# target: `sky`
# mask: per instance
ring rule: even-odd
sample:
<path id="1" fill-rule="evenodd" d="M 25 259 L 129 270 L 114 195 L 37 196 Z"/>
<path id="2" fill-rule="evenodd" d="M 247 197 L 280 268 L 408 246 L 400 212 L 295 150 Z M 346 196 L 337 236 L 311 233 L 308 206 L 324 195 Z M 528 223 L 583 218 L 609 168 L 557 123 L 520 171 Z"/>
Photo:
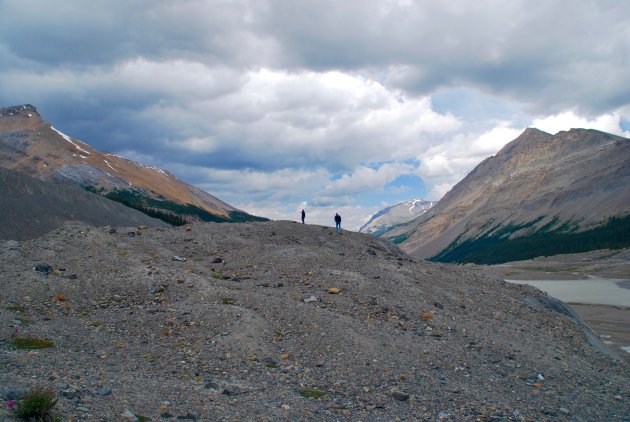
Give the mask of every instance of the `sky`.
<path id="1" fill-rule="evenodd" d="M 98 149 L 161 168 L 244 211 L 273 219 L 299 220 L 301 208 L 306 210 L 308 223 L 332 225 L 335 212 L 342 215 L 344 227 L 355 231 L 380 209 L 413 198 L 437 200 L 484 159 L 494 154 L 530 126 L 552 133 L 573 128 L 594 128 L 630 138 L 630 1 L 626 0 L 417 0 L 55 0 L 0 0 L 0 106 L 33 104 L 44 119 L 63 132 Z"/>

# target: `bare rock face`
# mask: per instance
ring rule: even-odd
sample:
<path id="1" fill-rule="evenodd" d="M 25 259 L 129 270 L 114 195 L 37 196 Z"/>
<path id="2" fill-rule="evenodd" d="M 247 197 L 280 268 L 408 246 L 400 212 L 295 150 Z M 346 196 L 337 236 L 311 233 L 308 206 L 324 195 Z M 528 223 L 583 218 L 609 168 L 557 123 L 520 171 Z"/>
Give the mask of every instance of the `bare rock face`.
<path id="1" fill-rule="evenodd" d="M 0 356 L 0 378 L 5 400 L 33 386 L 48 386 L 60 397 L 56 409 L 62 420 L 355 420 L 623 420 L 627 415 L 630 379 L 628 366 L 610 356 L 603 345 L 591 344 L 586 331 L 557 302 L 533 288 L 466 271 L 461 267 L 416 260 L 374 236 L 349 232 L 337 236 L 333 228 L 285 222 L 230 224 L 199 223 L 184 227 L 119 230 L 68 224 L 33 241 L 0 241 Z M 55 347 L 36 350 L 17 349 L 16 337 L 27 337 Z"/>
<path id="2" fill-rule="evenodd" d="M 415 199 L 406 201 L 384 209 L 373 215 L 369 221 L 358 230 L 363 233 L 367 233 L 375 236 L 379 236 L 389 231 L 399 225 L 410 221 L 428 211 L 436 202 L 420 199 Z"/>
<path id="3" fill-rule="evenodd" d="M 90 188 L 102 194 L 118 190 L 156 200 L 150 206 L 155 209 L 160 209 L 160 201 L 167 201 L 183 206 L 190 204 L 205 212 L 227 221 L 235 219 L 247 220 L 250 216 L 213 196 L 195 187 L 181 181 L 171 174 L 160 169 L 131 161 L 122 157 L 97 151 L 84 142 L 71 138 L 44 121 L 32 105 L 22 105 L 0 109 L 0 167 L 20 172 L 40 179 Z M 172 213 L 172 207 L 166 210 Z"/>
<path id="4" fill-rule="evenodd" d="M 594 130 L 577 129 L 552 135 L 535 129 L 528 129 L 494 156 L 485 160 L 440 200 L 431 210 L 409 223 L 384 234 L 385 238 L 397 241 L 403 249 L 417 257 L 428 258 L 459 248 L 481 249 L 494 242 L 501 248 L 511 247 L 507 240 L 522 239 L 545 233 L 579 233 L 605 224 L 610 217 L 624 217 L 630 214 L 630 140 Z M 478 262 L 467 258 L 468 251 L 462 251 L 456 262 Z M 535 256 L 537 246 L 529 248 L 535 254 L 528 256 L 518 256 L 506 260 L 527 259 Z M 546 240 L 541 236 L 541 244 Z"/>

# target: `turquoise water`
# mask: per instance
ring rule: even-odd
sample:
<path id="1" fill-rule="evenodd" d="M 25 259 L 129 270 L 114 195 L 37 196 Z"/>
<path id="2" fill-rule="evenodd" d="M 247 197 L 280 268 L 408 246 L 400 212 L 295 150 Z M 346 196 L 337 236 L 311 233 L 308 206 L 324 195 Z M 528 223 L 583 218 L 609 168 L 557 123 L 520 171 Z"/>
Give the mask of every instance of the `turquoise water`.
<path id="1" fill-rule="evenodd" d="M 592 277 L 587 279 L 579 280 L 505 280 L 511 283 L 531 285 L 566 303 L 598 304 L 630 307 L 630 281 L 622 279 L 609 279 Z"/>

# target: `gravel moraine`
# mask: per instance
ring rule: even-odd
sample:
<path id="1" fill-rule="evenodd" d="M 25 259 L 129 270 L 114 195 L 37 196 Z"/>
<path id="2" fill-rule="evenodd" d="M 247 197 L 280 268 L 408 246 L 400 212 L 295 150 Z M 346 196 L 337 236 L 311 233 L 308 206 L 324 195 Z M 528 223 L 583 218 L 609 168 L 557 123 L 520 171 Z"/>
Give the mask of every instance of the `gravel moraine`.
<path id="1" fill-rule="evenodd" d="M 0 241 L 0 420 L 13 420 L 5 400 L 18 399 L 32 386 L 50 387 L 60 396 L 56 409 L 63 421 L 208 421 L 213 420 L 426 421 L 630 421 L 630 367 L 612 356 L 545 294 L 529 286 L 508 284 L 491 275 L 476 274 L 464 268 L 415 260 L 385 241 L 358 233 L 335 234 L 334 228 L 285 222 L 238 224 L 195 224 L 178 228 L 97 228 L 73 222 L 31 241 Z M 56 347 L 36 350 L 16 349 L 12 342 L 15 335 L 51 339 Z"/>

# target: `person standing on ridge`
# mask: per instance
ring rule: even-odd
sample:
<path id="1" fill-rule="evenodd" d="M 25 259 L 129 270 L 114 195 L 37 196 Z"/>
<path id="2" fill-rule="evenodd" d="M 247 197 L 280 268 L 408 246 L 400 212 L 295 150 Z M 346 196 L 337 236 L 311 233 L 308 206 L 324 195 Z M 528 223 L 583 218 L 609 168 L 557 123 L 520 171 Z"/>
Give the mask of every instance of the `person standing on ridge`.
<path id="1" fill-rule="evenodd" d="M 334 220 L 336 224 L 336 230 L 337 234 L 341 234 L 341 218 L 339 214 L 337 212 L 334 218 Z"/>
<path id="2" fill-rule="evenodd" d="M 305 220 L 305 216 L 306 214 L 304 208 L 301 212 L 301 216 L 302 224 L 304 224 Z"/>

